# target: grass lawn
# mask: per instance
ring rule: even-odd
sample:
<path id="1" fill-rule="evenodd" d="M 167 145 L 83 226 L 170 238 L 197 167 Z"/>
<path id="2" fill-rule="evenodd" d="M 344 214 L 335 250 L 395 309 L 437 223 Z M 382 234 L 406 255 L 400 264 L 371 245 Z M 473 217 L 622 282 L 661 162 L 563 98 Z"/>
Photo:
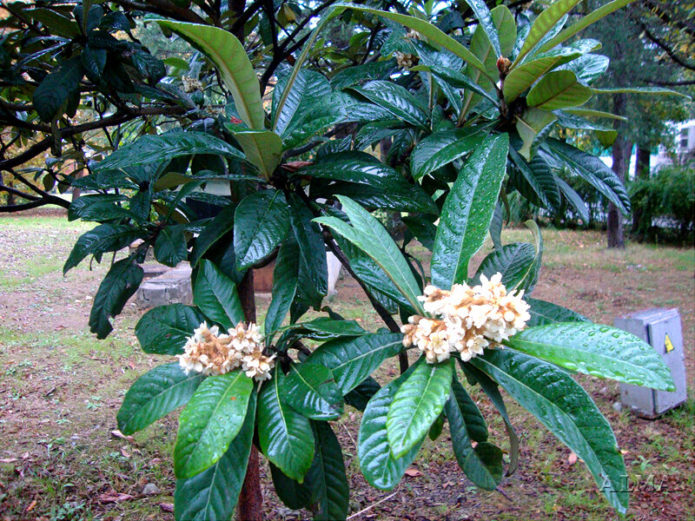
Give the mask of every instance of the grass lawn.
<path id="1" fill-rule="evenodd" d="M 63 277 L 61 267 L 75 241 L 90 226 L 55 217 L 0 217 L 0 437 L 0 520 L 174 520 L 170 511 L 175 482 L 170 459 L 176 432 L 175 414 L 129 439 L 114 434 L 116 413 L 127 389 L 139 375 L 167 359 L 142 353 L 132 332 L 141 312 L 131 304 L 115 322 L 115 330 L 106 340 L 96 341 L 86 327 L 92 298 L 106 267 L 85 261 Z M 600 233 L 544 230 L 545 250 L 543 268 L 534 296 L 570 307 L 596 321 L 611 324 L 617 315 L 652 307 L 678 307 L 681 313 L 691 395 L 686 405 L 656 421 L 642 420 L 613 407 L 620 397 L 617 384 L 588 377 L 578 377 L 610 421 L 625 457 L 632 491 L 628 520 L 695 520 L 695 398 L 695 250 L 631 244 L 623 251 L 607 251 Z M 616 519 L 582 462 L 573 462 L 570 451 L 509 399 L 511 417 L 522 439 L 520 471 L 505 480 L 497 493 L 477 490 L 458 469 L 445 431 L 437 441 L 426 441 L 409 474 L 392 493 L 371 489 L 359 473 L 355 443 L 361 414 L 350 407 L 334 427 L 342 443 L 352 489 L 351 508 L 355 520 L 595 520 Z M 345 277 L 338 285 L 338 295 L 327 304 L 372 331 L 382 326 L 355 281 Z M 284 509 L 266 479 L 263 489 L 268 520 L 307 519 L 309 514 Z M 485 397 L 473 392 L 489 422 L 492 441 L 507 449 L 504 427 Z M 504 233 L 504 241 L 531 240 L 529 231 L 513 230 Z M 377 379 L 390 379 L 398 373 L 395 362 L 381 367 Z M 262 314 L 270 299 L 261 294 L 256 299 Z M 146 484 L 155 484 L 155 494 L 142 494 Z M 417 248 L 418 255 L 427 264 L 426 250 Z M 491 248 L 487 243 L 474 264 Z"/>

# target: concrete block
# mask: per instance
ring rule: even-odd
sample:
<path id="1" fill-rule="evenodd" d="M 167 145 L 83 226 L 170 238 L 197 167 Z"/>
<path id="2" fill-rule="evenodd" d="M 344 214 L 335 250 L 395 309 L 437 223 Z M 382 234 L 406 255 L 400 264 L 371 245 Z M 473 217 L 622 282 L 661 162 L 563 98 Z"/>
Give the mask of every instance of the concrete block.
<path id="1" fill-rule="evenodd" d="M 139 308 L 150 308 L 162 305 L 175 303 L 192 304 L 191 268 L 187 263 L 183 263 L 178 266 L 165 272 L 142 283 L 136 294 L 136 302 Z"/>

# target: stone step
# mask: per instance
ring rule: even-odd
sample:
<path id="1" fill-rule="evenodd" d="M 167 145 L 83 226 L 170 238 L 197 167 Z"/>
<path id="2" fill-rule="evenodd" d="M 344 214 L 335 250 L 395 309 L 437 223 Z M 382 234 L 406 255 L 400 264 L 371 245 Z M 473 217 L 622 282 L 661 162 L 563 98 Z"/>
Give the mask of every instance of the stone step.
<path id="1" fill-rule="evenodd" d="M 186 263 L 181 263 L 177 267 L 170 269 L 159 275 L 144 281 L 141 285 L 136 294 L 136 303 L 139 308 L 150 308 L 162 305 L 177 303 L 192 304 L 191 267 Z"/>

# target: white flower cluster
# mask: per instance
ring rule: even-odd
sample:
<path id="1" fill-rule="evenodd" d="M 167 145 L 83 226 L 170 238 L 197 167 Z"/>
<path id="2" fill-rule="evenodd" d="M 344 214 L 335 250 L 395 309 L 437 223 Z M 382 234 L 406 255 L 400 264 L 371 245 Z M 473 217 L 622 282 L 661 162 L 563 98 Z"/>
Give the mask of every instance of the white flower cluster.
<path id="1" fill-rule="evenodd" d="M 419 58 L 412 54 L 400 52 L 401 51 L 396 51 L 394 54 L 396 58 L 397 63 L 400 68 L 408 70 L 414 66 L 418 64 Z"/>
<path id="2" fill-rule="evenodd" d="M 429 318 L 416 315 L 409 317 L 409 323 L 400 328 L 404 334 L 403 344 L 407 347 L 415 345 L 425 354 L 427 362 L 434 363 L 441 362 L 449 358 L 451 352 L 458 352 L 462 361 L 467 361 L 476 356 L 482 354 L 485 347 L 492 347 L 523 329 L 530 318 L 528 311 L 529 305 L 522 299 L 523 291 L 507 293 L 505 286 L 501 282 L 501 274 L 497 273 L 490 278 L 481 275 L 481 284 L 471 287 L 466 284 L 455 284 L 449 292 L 430 285 L 425 288 L 424 296 L 418 298 L 424 302 L 424 311 L 436 318 Z"/>
<path id="3" fill-rule="evenodd" d="M 178 355 L 179 363 L 187 374 L 192 371 L 209 375 L 216 375 L 223 374 L 240 367 L 248 376 L 260 381 L 271 378 L 270 372 L 274 364 L 275 355 L 267 356 L 263 354 L 263 338 L 258 329 L 257 325 L 251 322 L 248 326 L 241 322 L 227 334 L 220 335 L 218 326 L 208 327 L 204 321 L 189 339 L 184 347 L 184 354 Z"/>

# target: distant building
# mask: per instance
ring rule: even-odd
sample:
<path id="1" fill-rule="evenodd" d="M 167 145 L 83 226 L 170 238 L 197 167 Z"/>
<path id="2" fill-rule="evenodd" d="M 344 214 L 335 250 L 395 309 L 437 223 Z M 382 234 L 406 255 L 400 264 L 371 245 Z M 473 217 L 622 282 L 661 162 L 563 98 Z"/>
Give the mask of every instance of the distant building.
<path id="1" fill-rule="evenodd" d="M 663 166 L 673 164 L 673 160 L 676 159 L 678 163 L 683 163 L 690 159 L 695 159 L 695 120 L 690 120 L 680 123 L 674 124 L 676 139 L 675 146 L 670 150 L 663 146 L 659 146 L 658 153 L 655 159 L 652 160 L 653 169 L 657 169 Z"/>

